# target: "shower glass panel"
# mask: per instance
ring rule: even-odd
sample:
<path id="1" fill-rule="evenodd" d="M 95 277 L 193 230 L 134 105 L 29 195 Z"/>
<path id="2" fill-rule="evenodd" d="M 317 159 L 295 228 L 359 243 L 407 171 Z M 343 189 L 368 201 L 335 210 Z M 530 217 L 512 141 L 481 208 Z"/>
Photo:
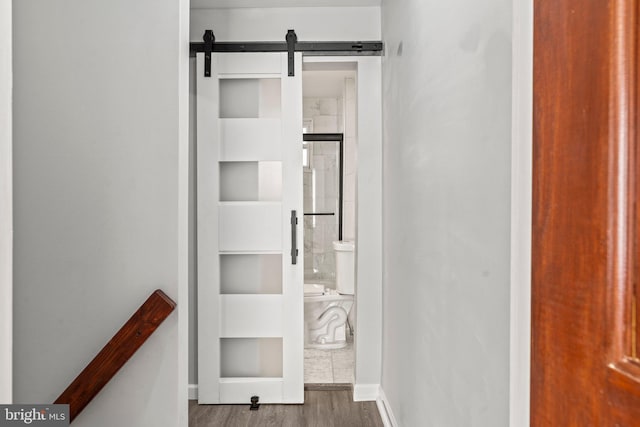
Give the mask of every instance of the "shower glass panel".
<path id="1" fill-rule="evenodd" d="M 307 158 L 306 164 L 303 170 L 304 200 L 304 232 L 305 282 L 309 283 L 314 282 L 330 285 L 335 284 L 335 257 L 332 242 L 342 239 L 342 134 L 304 134 L 304 146 Z"/>

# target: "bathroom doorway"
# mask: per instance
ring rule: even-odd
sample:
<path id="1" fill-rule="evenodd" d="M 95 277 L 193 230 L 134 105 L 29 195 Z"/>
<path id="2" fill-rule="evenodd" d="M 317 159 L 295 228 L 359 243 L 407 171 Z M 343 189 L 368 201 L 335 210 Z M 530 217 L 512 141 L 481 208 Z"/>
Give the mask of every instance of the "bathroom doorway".
<path id="1" fill-rule="evenodd" d="M 305 324 L 304 379 L 306 385 L 329 384 L 354 384 L 355 296 L 354 258 L 356 189 L 356 70 L 353 64 L 342 63 L 303 68 L 303 148 L 304 252 Z"/>

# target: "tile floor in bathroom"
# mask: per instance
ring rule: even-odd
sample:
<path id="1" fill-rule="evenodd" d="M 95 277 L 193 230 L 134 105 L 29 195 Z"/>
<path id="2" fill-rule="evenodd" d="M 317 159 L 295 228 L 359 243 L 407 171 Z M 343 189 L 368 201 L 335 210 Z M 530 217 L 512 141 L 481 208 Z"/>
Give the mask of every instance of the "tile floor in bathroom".
<path id="1" fill-rule="evenodd" d="M 304 348 L 304 382 L 309 384 L 314 383 L 354 383 L 354 363 L 353 336 L 347 333 L 347 344 L 345 348 L 329 350 L 315 349 Z"/>

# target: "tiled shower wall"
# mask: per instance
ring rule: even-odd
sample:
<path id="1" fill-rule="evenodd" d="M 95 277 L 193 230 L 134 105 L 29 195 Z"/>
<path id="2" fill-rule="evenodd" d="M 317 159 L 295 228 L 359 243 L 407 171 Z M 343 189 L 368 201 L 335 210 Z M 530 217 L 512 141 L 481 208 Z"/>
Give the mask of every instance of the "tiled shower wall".
<path id="1" fill-rule="evenodd" d="M 344 121 L 343 114 L 343 97 L 335 98 L 304 97 L 303 102 L 303 111 L 304 119 L 313 119 L 313 133 L 338 133 L 343 132 L 343 125 Z"/>
<path id="2" fill-rule="evenodd" d="M 338 238 L 338 173 L 339 169 L 337 151 L 334 144 L 315 143 L 310 162 L 315 172 L 315 183 L 312 177 L 311 169 L 304 169 L 304 212 L 335 212 L 335 216 L 306 216 L 304 220 L 304 236 L 305 282 L 319 282 L 331 287 L 335 287 L 335 257 L 332 242 Z M 312 133 L 345 133 L 344 161 L 345 164 L 343 190 L 344 203 L 343 208 L 343 240 L 355 240 L 355 197 L 356 153 L 355 82 L 353 78 L 346 78 L 342 97 L 332 98 L 305 97 L 303 101 L 304 119 L 313 119 Z M 313 198 L 313 189 L 315 185 L 315 209 Z"/>

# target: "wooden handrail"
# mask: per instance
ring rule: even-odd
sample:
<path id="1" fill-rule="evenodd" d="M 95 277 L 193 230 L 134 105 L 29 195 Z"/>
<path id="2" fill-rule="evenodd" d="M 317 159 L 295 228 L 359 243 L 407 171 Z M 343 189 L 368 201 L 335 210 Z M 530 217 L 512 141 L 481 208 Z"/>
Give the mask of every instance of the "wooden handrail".
<path id="1" fill-rule="evenodd" d="M 156 290 L 151 295 L 67 388 L 56 400 L 54 404 L 70 404 L 70 420 L 73 421 L 76 417 L 102 389 L 176 307 L 176 303 L 160 290 Z"/>

